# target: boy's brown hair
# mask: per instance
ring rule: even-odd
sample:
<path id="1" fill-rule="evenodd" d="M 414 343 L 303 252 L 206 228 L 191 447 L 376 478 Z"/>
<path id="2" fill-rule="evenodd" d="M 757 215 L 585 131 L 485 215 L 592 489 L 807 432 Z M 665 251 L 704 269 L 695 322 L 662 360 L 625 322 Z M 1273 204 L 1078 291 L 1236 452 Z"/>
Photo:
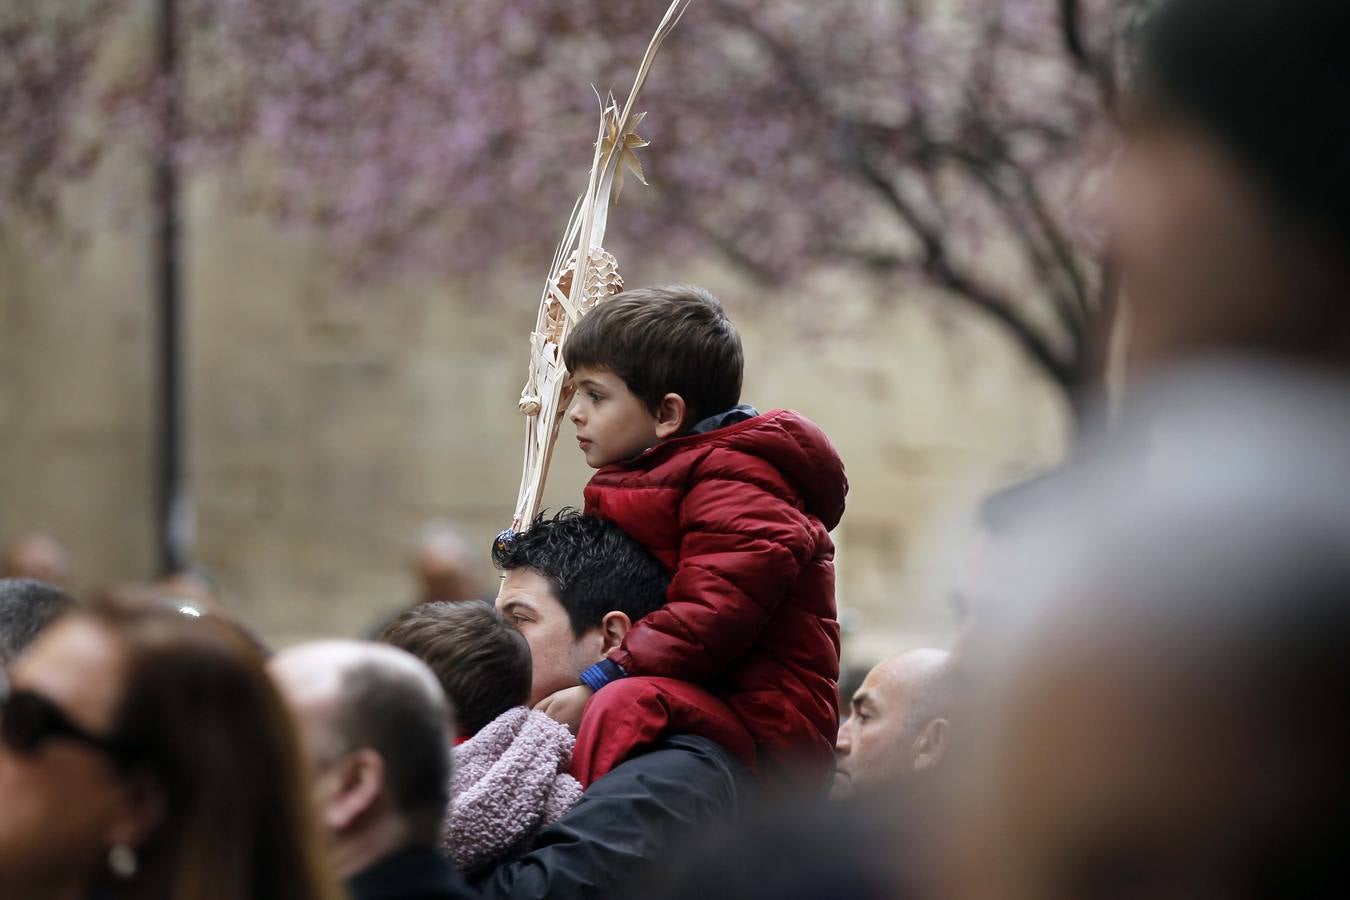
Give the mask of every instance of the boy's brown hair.
<path id="1" fill-rule="evenodd" d="M 654 411 L 667 393 L 676 393 L 684 399 L 687 409 L 685 427 L 731 408 L 740 403 L 744 364 L 742 347 L 738 332 L 713 294 L 696 286 L 679 284 L 629 290 L 601 303 L 581 320 L 564 345 L 564 362 L 571 372 L 584 367 L 615 373 L 635 395 Z"/>
<path id="2" fill-rule="evenodd" d="M 532 680 L 532 662 L 528 645 L 519 631 L 503 619 L 493 607 L 479 600 L 423 603 L 406 611 L 385 629 L 378 640 L 414 654 L 431 669 L 454 706 L 458 734 L 468 738 L 505 711 L 527 703 Z"/>

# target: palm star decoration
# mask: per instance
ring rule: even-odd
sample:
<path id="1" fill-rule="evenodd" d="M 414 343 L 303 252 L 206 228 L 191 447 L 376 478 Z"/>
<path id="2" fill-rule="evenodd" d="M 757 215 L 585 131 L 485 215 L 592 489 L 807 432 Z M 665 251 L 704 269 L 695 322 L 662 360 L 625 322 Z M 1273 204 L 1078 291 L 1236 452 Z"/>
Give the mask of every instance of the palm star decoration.
<path id="1" fill-rule="evenodd" d="M 619 121 L 620 113 L 611 94 L 605 113 L 605 135 L 601 144 L 601 157 L 608 157 L 612 152 L 618 154 L 614 178 L 613 200 L 616 205 L 619 201 L 626 169 L 644 186 L 648 184 L 640 161 L 635 151 L 648 146 L 650 142 L 637 135 L 636 130 L 646 115 L 645 111 L 632 116 L 628 125 L 620 135 Z"/>

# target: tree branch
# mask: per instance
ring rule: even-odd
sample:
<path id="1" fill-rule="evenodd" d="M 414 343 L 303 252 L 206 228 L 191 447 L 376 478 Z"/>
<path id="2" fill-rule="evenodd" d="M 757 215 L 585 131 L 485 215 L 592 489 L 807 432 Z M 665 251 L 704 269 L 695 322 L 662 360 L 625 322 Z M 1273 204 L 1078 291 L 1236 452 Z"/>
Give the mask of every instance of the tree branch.
<path id="1" fill-rule="evenodd" d="M 1064 282 L 1058 289 L 1052 285 L 1050 293 L 1061 322 L 1075 342 L 1081 341 L 1091 313 L 1092 300 L 1087 278 L 1069 240 L 1050 213 L 1034 180 L 1024 166 L 1012 157 L 1007 142 L 991 125 L 972 98 L 968 102 L 968 113 L 983 145 L 990 149 L 989 157 L 974 155 L 958 147 L 949 147 L 948 154 L 964 162 L 969 172 L 989 190 L 1000 208 L 1012 219 L 1013 231 L 1021 240 L 1029 256 L 1049 280 Z M 1017 186 L 1018 198 L 1010 196 L 994 175 L 1000 171 L 1009 174 Z M 1029 222 L 1018 212 L 1024 209 L 1029 215 Z"/>
<path id="2" fill-rule="evenodd" d="M 859 171 L 915 233 L 923 248 L 925 273 L 938 285 L 959 296 L 1003 325 L 1052 379 L 1067 391 L 1074 390 L 1074 367 L 1061 360 L 1045 337 L 1037 331 L 1030 321 L 1015 311 L 1013 304 L 976 281 L 974 276 L 960 271 L 953 266 L 940 235 L 926 225 L 891 181 L 859 154 L 856 163 Z"/>
<path id="3" fill-rule="evenodd" d="M 719 5 L 728 19 L 761 44 L 779 66 L 790 83 L 822 117 L 835 123 L 840 161 L 871 187 L 915 237 L 921 249 L 921 270 L 936 285 L 961 298 L 1002 325 L 1051 379 L 1071 394 L 1076 388 L 1077 365 L 1060 358 L 1048 338 L 1006 298 L 981 283 L 973 273 L 965 272 L 955 265 L 943 239 L 940 225 L 927 220 L 900 190 L 893 180 L 870 159 L 858 135 L 868 127 L 835 109 L 791 50 L 740 12 L 723 3 Z M 926 139 L 922 141 L 929 150 L 940 145 Z M 912 121 L 907 136 L 915 138 Z"/>
<path id="4" fill-rule="evenodd" d="M 1118 95 L 1118 87 L 1114 63 L 1109 49 L 1106 53 L 1093 52 L 1083 34 L 1080 0 L 1059 0 L 1062 37 L 1066 53 L 1075 66 L 1092 80 L 1102 101 L 1103 107 L 1109 111 L 1115 109 Z"/>

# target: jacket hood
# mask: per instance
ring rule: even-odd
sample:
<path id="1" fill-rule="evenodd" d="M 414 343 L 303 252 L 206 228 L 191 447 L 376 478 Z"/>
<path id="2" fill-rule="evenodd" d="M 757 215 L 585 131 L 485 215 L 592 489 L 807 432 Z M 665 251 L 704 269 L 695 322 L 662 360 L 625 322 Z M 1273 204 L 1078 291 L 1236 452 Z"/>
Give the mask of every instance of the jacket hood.
<path id="1" fill-rule="evenodd" d="M 819 518 L 828 530 L 833 530 L 842 519 L 848 487 L 844 465 L 834 445 L 820 428 L 804 416 L 789 410 L 775 410 L 745 421 L 694 437 L 732 449 L 761 457 L 774 466 L 799 489 L 809 513 Z"/>

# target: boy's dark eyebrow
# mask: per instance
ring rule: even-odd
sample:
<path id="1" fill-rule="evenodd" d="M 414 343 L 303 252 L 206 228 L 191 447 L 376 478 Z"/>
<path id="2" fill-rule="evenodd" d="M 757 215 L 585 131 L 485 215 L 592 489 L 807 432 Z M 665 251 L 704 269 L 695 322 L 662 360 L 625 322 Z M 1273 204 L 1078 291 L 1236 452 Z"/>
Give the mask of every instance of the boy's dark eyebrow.
<path id="1" fill-rule="evenodd" d="M 600 388 L 604 387 L 600 383 L 588 378 L 577 381 L 577 385 L 580 387 L 588 386 L 594 388 Z"/>

